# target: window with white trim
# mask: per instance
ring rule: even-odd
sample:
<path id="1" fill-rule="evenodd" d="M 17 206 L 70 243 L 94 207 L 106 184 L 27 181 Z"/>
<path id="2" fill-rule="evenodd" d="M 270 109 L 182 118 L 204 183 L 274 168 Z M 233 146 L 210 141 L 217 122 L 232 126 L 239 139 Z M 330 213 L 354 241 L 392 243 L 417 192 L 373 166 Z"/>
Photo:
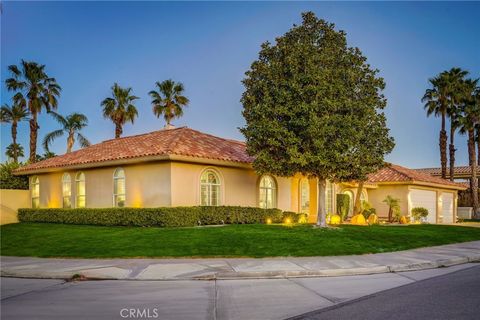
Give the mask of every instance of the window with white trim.
<path id="1" fill-rule="evenodd" d="M 39 178 L 36 176 L 35 176 L 31 178 L 31 202 L 32 208 L 39 208 L 40 188 Z"/>
<path id="2" fill-rule="evenodd" d="M 267 209 L 272 208 L 277 208 L 276 197 L 276 184 L 274 178 L 268 175 L 261 176 L 261 179 L 259 185 L 259 207 Z"/>
<path id="3" fill-rule="evenodd" d="M 334 214 L 334 185 L 332 182 L 328 181 L 326 183 L 326 210 L 327 214 Z"/>
<path id="4" fill-rule="evenodd" d="M 125 177 L 125 173 L 123 169 L 121 168 L 117 168 L 114 173 L 113 182 L 114 180 L 113 200 L 114 206 L 117 207 L 123 207 L 125 206 L 126 194 Z"/>
<path id="5" fill-rule="evenodd" d="M 85 180 L 85 176 L 83 172 L 79 172 L 76 176 L 76 207 L 78 208 L 82 208 L 86 207 L 86 193 Z"/>
<path id="6" fill-rule="evenodd" d="M 201 186 L 201 206 L 216 206 L 220 205 L 220 189 L 221 185 L 220 180 L 217 173 L 211 169 L 207 169 L 202 173 L 200 182 Z"/>
<path id="7" fill-rule="evenodd" d="M 63 199 L 62 204 L 63 202 L 63 208 L 71 208 L 71 179 L 70 174 L 66 173 L 62 176 L 62 195 Z"/>
<path id="8" fill-rule="evenodd" d="M 305 178 L 300 180 L 299 192 L 300 204 L 299 209 L 300 213 L 302 213 L 309 214 L 310 206 L 310 188 L 308 179 Z"/>

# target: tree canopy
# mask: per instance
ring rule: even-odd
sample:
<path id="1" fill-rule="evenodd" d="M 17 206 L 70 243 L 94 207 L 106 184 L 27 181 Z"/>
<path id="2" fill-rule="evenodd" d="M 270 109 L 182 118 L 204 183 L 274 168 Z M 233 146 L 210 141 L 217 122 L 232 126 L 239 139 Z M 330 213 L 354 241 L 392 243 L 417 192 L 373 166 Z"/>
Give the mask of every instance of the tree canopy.
<path id="1" fill-rule="evenodd" d="M 312 12 L 302 13 L 302 25 L 295 25 L 284 35 L 277 38 L 275 44 L 263 43 L 257 60 L 253 62 L 243 81 L 245 91 L 241 99 L 246 126 L 240 129 L 246 139 L 248 153 L 255 158 L 253 165 L 256 171 L 283 176 L 292 176 L 297 172 L 319 179 L 319 222 L 323 225 L 325 220 L 324 195 L 325 180 L 339 181 L 356 180 L 365 180 L 368 174 L 375 171 L 384 165 L 384 155 L 390 152 L 394 146 L 383 112 L 387 102 L 381 91 L 386 87 L 383 78 L 378 76 L 378 70 L 371 67 L 358 48 L 348 46 L 345 32 L 335 30 L 335 25 L 317 18 Z"/>

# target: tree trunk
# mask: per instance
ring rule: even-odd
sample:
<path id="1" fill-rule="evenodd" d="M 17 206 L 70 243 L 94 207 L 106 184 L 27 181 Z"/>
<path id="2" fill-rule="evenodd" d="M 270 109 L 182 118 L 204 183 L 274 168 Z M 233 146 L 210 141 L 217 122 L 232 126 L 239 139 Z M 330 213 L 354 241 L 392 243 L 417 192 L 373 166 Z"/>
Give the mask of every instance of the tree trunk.
<path id="1" fill-rule="evenodd" d="M 480 166 L 480 128 L 478 129 L 477 130 L 477 168 L 479 168 Z M 477 186 L 480 187 L 480 175 L 477 180 Z"/>
<path id="2" fill-rule="evenodd" d="M 74 132 L 72 131 L 70 131 L 67 140 L 67 149 L 66 153 L 70 153 L 71 152 L 75 141 L 74 136 Z"/>
<path id="3" fill-rule="evenodd" d="M 391 224 L 393 217 L 393 210 L 391 206 L 389 206 L 388 219 L 388 220 Z"/>
<path id="4" fill-rule="evenodd" d="M 318 194 L 317 211 L 317 226 L 322 227 L 326 227 L 326 207 L 325 209 L 326 199 L 325 195 L 326 191 L 326 179 L 322 178 L 318 178 L 318 186 L 317 190 Z"/>
<path id="5" fill-rule="evenodd" d="M 115 126 L 116 126 L 115 131 L 115 139 L 121 138 L 119 137 L 122 135 L 123 131 L 122 125 L 118 123 L 116 123 Z"/>
<path id="6" fill-rule="evenodd" d="M 479 206 L 478 199 L 478 192 L 477 167 L 477 163 L 475 145 L 475 141 L 474 130 L 472 129 L 468 131 L 468 145 L 469 159 L 471 171 L 471 183 L 472 201 L 473 211 L 475 216 L 477 217 L 479 216 L 478 211 Z"/>
<path id="7" fill-rule="evenodd" d="M 360 198 L 363 190 L 364 182 L 365 181 L 360 181 L 357 188 L 357 191 L 355 199 L 353 214 L 356 215 L 361 213 L 361 208 L 362 204 Z"/>
<path id="8" fill-rule="evenodd" d="M 13 120 L 11 129 L 12 141 L 14 146 L 13 155 L 13 161 L 16 163 L 18 163 L 18 156 L 17 139 L 17 122 Z"/>
<path id="9" fill-rule="evenodd" d="M 455 128 L 453 124 L 453 120 L 451 120 L 450 135 L 449 153 L 450 159 L 450 168 L 449 175 L 450 181 L 454 181 L 454 177 L 455 159 L 455 154 L 456 150 L 454 144 L 454 142 Z"/>
<path id="10" fill-rule="evenodd" d="M 441 168 L 442 178 L 444 179 L 446 178 L 447 164 L 447 151 L 446 153 L 447 145 L 447 136 L 445 128 L 445 114 L 442 114 L 442 125 L 440 133 L 440 143 L 439 141 L 440 152 Z"/>
<path id="11" fill-rule="evenodd" d="M 29 161 L 32 163 L 36 162 L 36 153 L 37 141 L 38 131 L 39 127 L 37 121 L 37 113 L 33 113 L 31 118 L 29 122 L 30 126 L 30 150 Z"/>

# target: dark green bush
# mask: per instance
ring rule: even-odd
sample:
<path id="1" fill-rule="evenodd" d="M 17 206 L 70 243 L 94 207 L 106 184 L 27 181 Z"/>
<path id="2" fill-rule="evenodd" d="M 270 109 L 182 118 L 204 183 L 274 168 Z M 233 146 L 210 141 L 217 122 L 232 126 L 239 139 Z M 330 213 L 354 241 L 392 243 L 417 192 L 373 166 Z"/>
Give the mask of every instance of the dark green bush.
<path id="1" fill-rule="evenodd" d="M 342 219 L 343 222 L 346 218 L 350 209 L 350 196 L 346 194 L 337 194 L 336 197 L 337 213 Z"/>
<path id="2" fill-rule="evenodd" d="M 87 208 L 65 209 L 61 208 L 41 209 L 18 209 L 18 215 L 20 222 L 38 222 L 93 225 L 116 226 L 147 226 L 170 227 L 184 227 L 200 225 L 224 224 L 242 224 L 265 223 L 267 219 L 271 219 L 273 223 L 278 223 L 282 222 L 283 216 L 282 211 L 278 209 L 264 209 L 252 207 L 226 206 L 210 207 L 195 206 L 197 207 L 172 207 L 150 208 Z"/>
<path id="3" fill-rule="evenodd" d="M 289 218 L 292 223 L 302 223 L 306 222 L 307 216 L 307 214 L 302 213 L 298 213 L 290 211 L 284 211 L 282 215 L 282 222 L 285 222 L 287 218 L 288 220 Z"/>
<path id="4" fill-rule="evenodd" d="M 14 176 L 13 171 L 22 165 L 12 162 L 7 162 L 0 165 L 0 189 L 14 189 L 29 190 L 29 181 L 27 176 Z"/>

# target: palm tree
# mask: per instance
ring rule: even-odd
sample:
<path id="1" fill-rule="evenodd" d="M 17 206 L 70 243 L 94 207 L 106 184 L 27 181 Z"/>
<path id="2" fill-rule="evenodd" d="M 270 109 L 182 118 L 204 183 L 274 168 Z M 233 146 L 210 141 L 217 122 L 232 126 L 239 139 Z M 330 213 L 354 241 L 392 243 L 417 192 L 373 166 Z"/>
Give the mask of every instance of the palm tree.
<path id="1" fill-rule="evenodd" d="M 18 158 L 20 157 L 24 157 L 24 151 L 23 147 L 19 144 L 15 143 L 11 143 L 6 149 L 5 155 L 9 158 L 12 159 L 14 163 L 18 163 Z"/>
<path id="2" fill-rule="evenodd" d="M 103 116 L 111 120 L 115 125 L 115 138 L 119 138 L 123 132 L 123 126 L 126 122 L 130 122 L 133 124 L 135 119 L 138 115 L 138 112 L 133 102 L 139 98 L 135 96 L 131 95 L 132 88 L 124 88 L 120 87 L 116 82 L 112 87 L 112 97 L 104 99 L 101 103 L 103 107 Z"/>
<path id="3" fill-rule="evenodd" d="M 442 178 L 446 178 L 447 164 L 447 154 L 446 150 L 447 144 L 447 136 L 445 128 L 446 126 L 446 117 L 448 109 L 448 88 L 447 73 L 443 72 L 436 77 L 428 80 L 433 88 L 427 89 L 421 101 L 425 103 L 424 107 L 427 111 L 427 116 L 433 115 L 441 117 L 441 127 L 439 139 L 441 166 Z"/>
<path id="4" fill-rule="evenodd" d="M 148 93 L 152 98 L 153 113 L 158 117 L 163 116 L 166 122 L 166 127 L 170 126 L 171 120 L 183 116 L 183 108 L 188 105 L 189 99 L 183 95 L 184 87 L 182 83 L 174 81 L 170 79 L 160 83 L 156 81 L 156 84 L 158 91 L 153 90 Z"/>
<path id="5" fill-rule="evenodd" d="M 478 80 L 466 80 L 465 82 L 470 94 L 465 96 L 462 116 L 459 120 L 460 126 L 459 130 L 461 134 L 467 134 L 468 138 L 468 143 L 469 163 L 471 171 L 471 178 L 470 182 L 471 186 L 472 203 L 474 214 L 476 215 L 479 207 L 478 196 L 477 161 L 475 146 L 476 145 L 475 138 L 475 129 L 480 123 L 480 89 L 477 85 Z"/>
<path id="6" fill-rule="evenodd" d="M 48 111 L 57 108 L 57 98 L 59 97 L 61 89 L 54 78 L 49 77 L 45 71 L 45 65 L 41 65 L 35 62 L 30 62 L 21 60 L 20 66 L 10 65 L 8 68 L 13 76 L 5 81 L 8 90 L 16 92 L 13 98 L 15 103 L 28 110 L 31 116 L 30 123 L 30 149 L 29 162 L 36 162 L 36 157 L 37 139 L 39 126 L 37 121 L 38 115 L 44 108 Z"/>
<path id="7" fill-rule="evenodd" d="M 447 88 L 448 104 L 447 114 L 450 119 L 450 134 L 449 155 L 450 159 L 449 168 L 449 177 L 452 182 L 454 179 L 455 157 L 456 148 L 455 150 L 454 139 L 458 124 L 458 117 L 461 110 L 460 106 L 464 93 L 464 77 L 468 75 L 468 71 L 463 70 L 460 68 L 453 68 L 445 74 L 445 83 Z"/>
<path id="8" fill-rule="evenodd" d="M 73 113 L 65 117 L 64 117 L 59 114 L 54 112 L 50 112 L 51 114 L 58 123 L 62 125 L 62 129 L 56 130 L 51 132 L 46 135 L 43 141 L 43 146 L 48 154 L 50 144 L 57 138 L 64 135 L 62 134 L 67 134 L 67 149 L 66 153 L 70 153 L 72 149 L 75 142 L 75 135 L 82 148 L 89 146 L 90 143 L 79 131 L 88 125 L 88 120 L 86 116 L 82 114 L 77 113 Z"/>
<path id="9" fill-rule="evenodd" d="M 387 195 L 385 199 L 382 201 L 385 203 L 389 206 L 388 219 L 389 223 L 393 221 L 393 214 L 400 211 L 400 199 L 395 198 L 389 195 Z"/>
<path id="10" fill-rule="evenodd" d="M 11 123 L 11 129 L 12 143 L 9 147 L 11 146 L 10 151 L 11 152 L 9 157 L 13 159 L 14 162 L 17 163 L 20 156 L 23 157 L 23 149 L 17 142 L 17 127 L 19 122 L 23 121 L 28 119 L 28 111 L 22 107 L 18 104 L 13 104 L 12 108 L 6 104 L 1 107 L 0 112 L 0 122 L 7 123 Z M 22 154 L 18 153 L 21 147 Z"/>

